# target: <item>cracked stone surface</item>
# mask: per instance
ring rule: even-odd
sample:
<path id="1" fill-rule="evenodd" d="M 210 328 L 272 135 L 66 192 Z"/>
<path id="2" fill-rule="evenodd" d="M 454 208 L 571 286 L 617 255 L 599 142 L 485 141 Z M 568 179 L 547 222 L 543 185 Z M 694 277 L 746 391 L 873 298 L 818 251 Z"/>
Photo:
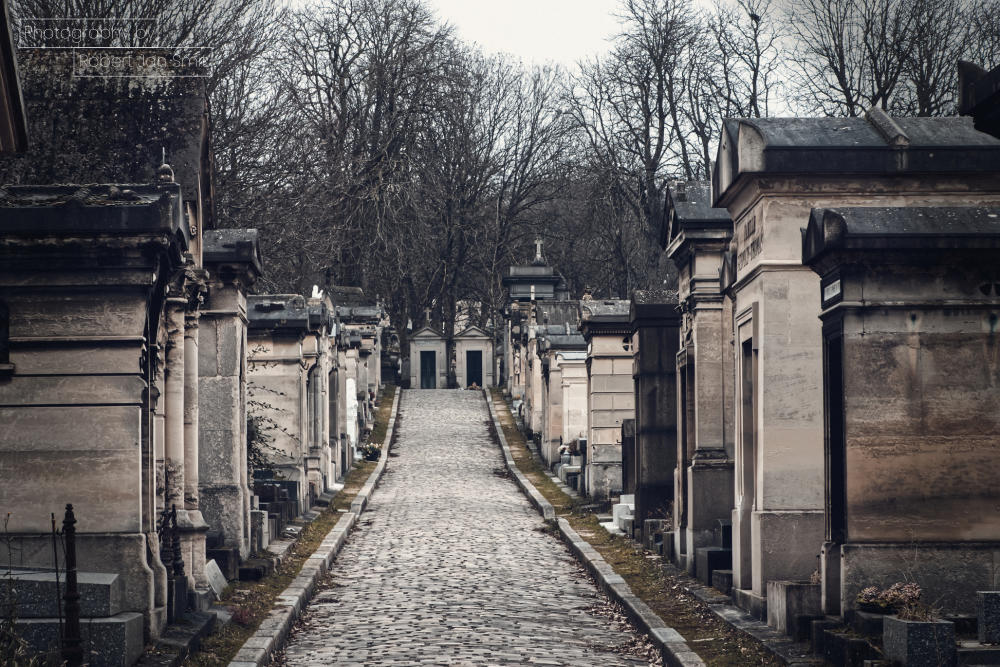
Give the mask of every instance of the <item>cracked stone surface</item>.
<path id="1" fill-rule="evenodd" d="M 317 592 L 276 662 L 289 665 L 590 665 L 606 667 L 649 664 L 626 650 L 639 638 L 607 612 L 607 602 L 558 538 L 542 531 L 543 521 L 504 472 L 503 458 L 488 432 L 486 403 L 480 392 L 456 390 L 408 390 L 402 394 L 398 438 L 387 471 L 352 536 L 335 561 L 323 589 Z"/>

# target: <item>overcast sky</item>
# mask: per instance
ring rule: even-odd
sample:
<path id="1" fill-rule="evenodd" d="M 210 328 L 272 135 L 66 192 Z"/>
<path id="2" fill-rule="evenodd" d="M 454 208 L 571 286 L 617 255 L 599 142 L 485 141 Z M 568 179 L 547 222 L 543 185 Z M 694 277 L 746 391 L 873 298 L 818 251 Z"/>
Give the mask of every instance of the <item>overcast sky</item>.
<path id="1" fill-rule="evenodd" d="M 428 5 L 436 11 L 440 19 L 453 25 L 462 40 L 478 43 L 486 52 L 505 52 L 518 56 L 528 64 L 550 61 L 569 67 L 584 57 L 605 53 L 609 47 L 607 39 L 616 33 L 617 23 L 612 13 L 619 4 L 619 0 L 427 0 Z"/>

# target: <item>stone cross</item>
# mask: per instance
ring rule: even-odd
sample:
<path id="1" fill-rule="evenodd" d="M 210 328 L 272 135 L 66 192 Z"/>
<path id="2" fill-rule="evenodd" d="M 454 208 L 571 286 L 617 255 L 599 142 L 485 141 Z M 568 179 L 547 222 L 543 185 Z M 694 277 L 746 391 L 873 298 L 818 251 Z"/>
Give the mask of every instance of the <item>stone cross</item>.
<path id="1" fill-rule="evenodd" d="M 536 238 L 535 241 L 536 251 L 536 255 L 535 260 L 543 260 L 542 250 L 543 240 L 540 238 Z"/>

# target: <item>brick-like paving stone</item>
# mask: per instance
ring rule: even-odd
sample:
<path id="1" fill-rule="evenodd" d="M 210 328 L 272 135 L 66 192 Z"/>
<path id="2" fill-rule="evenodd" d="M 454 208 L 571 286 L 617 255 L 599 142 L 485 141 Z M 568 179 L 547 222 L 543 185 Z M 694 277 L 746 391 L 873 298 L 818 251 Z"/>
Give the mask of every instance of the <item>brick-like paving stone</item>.
<path id="1" fill-rule="evenodd" d="M 386 472 L 355 532 L 337 557 L 324 588 L 316 594 L 277 660 L 289 665 L 582 665 L 607 666 L 647 664 L 639 659 L 618 650 L 637 638 L 603 612 L 605 601 L 559 539 L 543 531 L 544 523 L 504 471 L 503 459 L 487 428 L 488 412 L 481 392 L 454 390 L 408 390 L 401 398 L 398 440 Z"/>

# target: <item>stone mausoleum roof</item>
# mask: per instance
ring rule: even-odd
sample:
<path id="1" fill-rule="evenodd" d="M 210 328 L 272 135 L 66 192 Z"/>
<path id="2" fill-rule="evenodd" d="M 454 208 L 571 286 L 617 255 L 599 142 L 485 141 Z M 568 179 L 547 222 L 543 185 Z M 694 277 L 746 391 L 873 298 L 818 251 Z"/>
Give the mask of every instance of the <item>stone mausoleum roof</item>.
<path id="1" fill-rule="evenodd" d="M 882 254 L 898 250 L 913 250 L 982 249 L 995 253 L 1000 246 L 1000 207 L 942 207 L 864 207 L 818 208 L 812 210 L 808 226 L 803 235 L 803 263 L 810 263 L 822 255 L 835 250 L 875 250 Z"/>
<path id="2" fill-rule="evenodd" d="M 689 181 L 672 183 L 667 191 L 666 212 L 660 232 L 660 245 L 672 256 L 680 246 L 688 240 L 728 239 L 732 232 L 732 221 L 727 209 L 713 207 L 711 184 L 707 181 Z"/>
<path id="3" fill-rule="evenodd" d="M 236 263 L 243 263 L 248 264 L 254 268 L 259 276 L 262 271 L 262 260 L 259 244 L 258 231 L 254 229 L 215 229 L 204 231 L 202 245 L 203 260 L 205 264 Z"/>
<path id="4" fill-rule="evenodd" d="M 729 188 L 744 174 L 847 176 L 960 173 L 997 171 L 1000 167 L 1000 139 L 977 130 L 969 117 L 932 117 L 892 118 L 880 109 L 873 109 L 863 118 L 790 118 L 726 119 L 724 125 L 713 176 L 714 206 L 726 205 Z"/>

